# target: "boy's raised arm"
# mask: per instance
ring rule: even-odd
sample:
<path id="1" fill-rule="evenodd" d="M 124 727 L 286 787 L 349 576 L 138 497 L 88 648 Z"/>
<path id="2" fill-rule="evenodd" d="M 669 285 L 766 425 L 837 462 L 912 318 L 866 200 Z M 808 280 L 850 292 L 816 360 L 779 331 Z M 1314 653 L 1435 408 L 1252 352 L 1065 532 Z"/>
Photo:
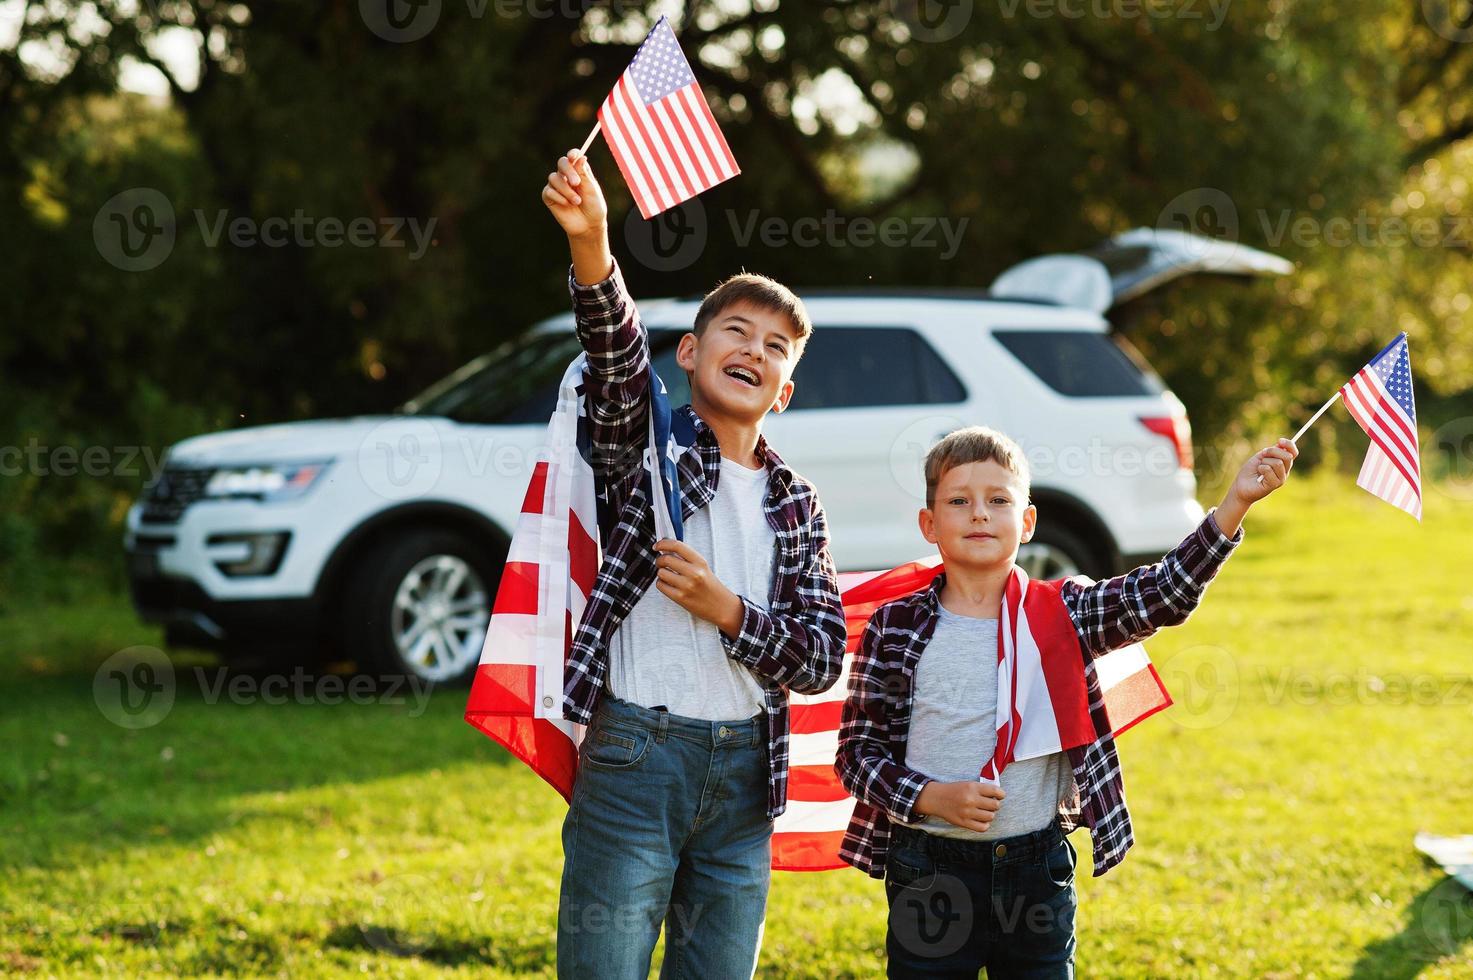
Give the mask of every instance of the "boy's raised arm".
<path id="1" fill-rule="evenodd" d="M 1183 623 L 1199 603 L 1206 588 L 1242 539 L 1241 523 L 1251 505 L 1284 484 L 1298 451 L 1292 440 L 1280 439 L 1276 445 L 1256 452 L 1241 468 L 1220 504 L 1186 538 L 1155 564 L 1141 566 L 1121 576 L 1086 584 L 1075 579 L 1065 583 L 1061 596 L 1085 639 L 1086 654 L 1093 657 L 1146 638 L 1162 628 Z"/>
<path id="2" fill-rule="evenodd" d="M 648 339 L 610 250 L 607 226 L 607 208 L 603 193 L 584 155 L 576 149 L 561 158 L 542 190 L 542 199 L 567 236 L 572 263 L 569 280 L 578 337 L 589 359 L 586 375 L 596 461 L 611 462 L 644 445 L 650 356 Z"/>

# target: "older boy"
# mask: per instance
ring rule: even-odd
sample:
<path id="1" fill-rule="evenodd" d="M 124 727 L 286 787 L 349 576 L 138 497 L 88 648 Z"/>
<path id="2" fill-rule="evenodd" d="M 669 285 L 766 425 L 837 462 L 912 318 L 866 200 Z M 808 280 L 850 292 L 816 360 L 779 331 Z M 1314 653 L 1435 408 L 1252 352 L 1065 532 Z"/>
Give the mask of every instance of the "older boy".
<path id="1" fill-rule="evenodd" d="M 859 800 L 841 851 L 845 861 L 885 881 L 890 910 L 887 944 L 890 977 L 976 976 L 985 967 L 990 979 L 1073 977 L 1076 852 L 1065 835 L 1083 822 L 1090 828 L 1096 876 L 1118 864 L 1133 841 L 1119 764 L 1093 663 L 1099 656 L 1186 620 L 1242 537 L 1241 522 L 1249 507 L 1283 484 L 1298 450 L 1285 438 L 1247 460 L 1221 502 L 1186 539 L 1157 563 L 1100 583 L 1080 578 L 1031 586 L 1063 629 L 1046 637 L 1055 661 L 1083 674 L 1092 743 L 1005 764 L 996 786 L 978 778 L 994 756 L 998 735 L 999 616 L 1020 545 L 1035 533 L 1036 512 L 1029 500 L 1029 472 L 1020 447 L 998 431 L 977 427 L 953 432 L 932 449 L 925 462 L 927 500 L 918 517 L 923 536 L 939 549 L 945 567 L 928 588 L 878 608 L 864 632 L 843 711 L 836 769 L 845 787 Z"/>
<path id="2" fill-rule="evenodd" d="M 655 539 L 653 507 L 638 464 L 648 435 L 650 344 L 609 249 L 605 200 L 585 157 L 575 150 L 560 159 L 541 195 L 567 236 L 572 258 L 570 284 L 579 338 L 586 352 L 592 452 L 618 519 L 569 655 L 565 692 L 565 716 L 589 726 L 580 748 L 579 774 L 562 834 L 565 856 L 559 912 L 558 967 L 560 976 L 645 977 L 663 919 L 666 935 L 663 976 L 743 977 L 754 973 L 765 913 L 773 819 L 785 810 L 788 767 L 788 691 L 819 693 L 834 685 L 840 672 L 846 632 L 823 511 L 812 486 L 786 466 L 761 436 L 764 417 L 785 408 L 793 392 L 792 373 L 812 329 L 802 302 L 778 282 L 748 273 L 730 278 L 706 296 L 677 350 L 677 362 L 690 378 L 691 404 L 676 411 L 675 431 L 688 433 L 678 464 L 686 539 Z"/>

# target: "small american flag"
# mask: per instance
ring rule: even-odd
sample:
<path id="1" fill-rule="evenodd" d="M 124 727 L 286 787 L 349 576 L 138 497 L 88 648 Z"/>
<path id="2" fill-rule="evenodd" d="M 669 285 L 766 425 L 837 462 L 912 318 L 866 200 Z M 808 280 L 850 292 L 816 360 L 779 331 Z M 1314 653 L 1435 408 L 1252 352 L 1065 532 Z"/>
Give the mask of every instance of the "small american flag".
<path id="1" fill-rule="evenodd" d="M 1422 512 L 1418 440 L 1407 334 L 1401 333 L 1340 389 L 1340 394 L 1351 415 L 1371 439 L 1356 485 L 1421 520 Z"/>
<path id="2" fill-rule="evenodd" d="M 603 133 L 644 217 L 648 219 L 741 173 L 666 18 L 662 16 L 640 47 L 629 66 L 597 113 Z"/>

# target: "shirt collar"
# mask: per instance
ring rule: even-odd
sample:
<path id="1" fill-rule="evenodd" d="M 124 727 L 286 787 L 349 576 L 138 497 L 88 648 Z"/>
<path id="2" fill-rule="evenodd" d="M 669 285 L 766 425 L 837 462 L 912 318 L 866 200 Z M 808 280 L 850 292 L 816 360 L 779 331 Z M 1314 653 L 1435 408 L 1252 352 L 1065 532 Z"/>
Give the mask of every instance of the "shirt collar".
<path id="1" fill-rule="evenodd" d="M 762 459 L 768 470 L 770 476 L 776 476 L 785 481 L 791 481 L 791 471 L 782 458 L 768 443 L 764 435 L 759 434 L 755 450 L 757 456 Z M 689 403 L 676 410 L 688 418 L 694 431 L 696 444 L 707 449 L 715 449 L 719 454 L 719 445 L 712 429 L 694 410 Z"/>

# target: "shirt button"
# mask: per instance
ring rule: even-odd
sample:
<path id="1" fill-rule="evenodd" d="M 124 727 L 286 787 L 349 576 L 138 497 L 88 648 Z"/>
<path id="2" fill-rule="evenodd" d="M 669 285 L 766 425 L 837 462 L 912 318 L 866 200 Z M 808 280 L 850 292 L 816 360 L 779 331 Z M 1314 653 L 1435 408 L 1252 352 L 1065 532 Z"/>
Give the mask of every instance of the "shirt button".
<path id="1" fill-rule="evenodd" d="M 995 847 L 994 853 L 996 857 L 1000 858 L 1006 855 L 1007 849 L 1006 845 L 1000 844 Z"/>
<path id="2" fill-rule="evenodd" d="M 553 698 L 549 696 L 543 697 L 543 703 L 544 707 L 549 707 L 549 708 L 553 706 Z"/>

